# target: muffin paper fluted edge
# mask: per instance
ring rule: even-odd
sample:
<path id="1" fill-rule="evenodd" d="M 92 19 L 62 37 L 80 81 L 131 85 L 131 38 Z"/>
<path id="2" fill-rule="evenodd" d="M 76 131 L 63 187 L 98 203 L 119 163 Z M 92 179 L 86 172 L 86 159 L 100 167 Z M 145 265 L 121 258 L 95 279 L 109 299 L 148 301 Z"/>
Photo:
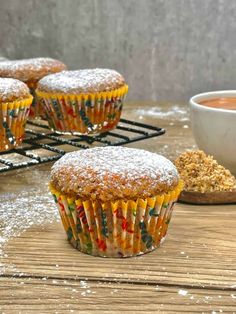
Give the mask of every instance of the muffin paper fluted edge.
<path id="1" fill-rule="evenodd" d="M 30 92 L 33 97 L 32 105 L 31 105 L 29 113 L 28 119 L 34 119 L 41 118 L 46 119 L 45 112 L 44 114 L 44 109 L 41 105 L 39 101 L 35 91 L 37 87 L 37 82 L 26 82 L 27 85 L 30 90 Z"/>
<path id="2" fill-rule="evenodd" d="M 68 197 L 58 191 L 50 184 L 50 190 L 53 196 L 59 211 L 63 225 L 67 235 L 68 240 L 72 246 L 80 251 L 94 256 L 111 257 L 129 257 L 143 254 L 151 251 L 158 247 L 165 238 L 175 202 L 176 202 L 183 186 L 181 181 L 174 190 L 164 194 L 145 199 L 129 200 L 127 201 L 121 200 L 113 202 L 101 203 L 97 201 L 89 200 L 84 200 Z"/>
<path id="3" fill-rule="evenodd" d="M 22 142 L 25 130 L 25 126 L 33 98 L 32 96 L 28 97 L 28 98 L 11 102 L 1 103 L 0 106 L 0 151 L 4 151 L 8 150 L 17 146 Z"/>
<path id="4" fill-rule="evenodd" d="M 77 95 L 71 94 L 49 93 L 36 90 L 37 96 L 43 108 L 50 127 L 53 130 L 61 133 L 84 134 L 93 134 L 105 132 L 115 128 L 119 121 L 125 97 L 128 91 L 128 85 L 125 85 L 117 89 L 105 92 L 101 92 L 92 94 L 84 94 L 82 93 Z"/>

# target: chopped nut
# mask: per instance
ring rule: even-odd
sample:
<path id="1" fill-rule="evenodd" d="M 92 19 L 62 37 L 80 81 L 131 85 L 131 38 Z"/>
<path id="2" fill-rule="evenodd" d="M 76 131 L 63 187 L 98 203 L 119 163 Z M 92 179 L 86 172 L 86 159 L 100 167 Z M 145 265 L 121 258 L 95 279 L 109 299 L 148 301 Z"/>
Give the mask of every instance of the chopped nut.
<path id="1" fill-rule="evenodd" d="M 200 192 L 204 193 L 204 192 L 227 191 L 231 191 L 236 189 L 236 180 L 234 176 L 226 169 L 222 166 L 218 164 L 216 160 L 214 160 L 212 156 L 206 155 L 203 151 L 198 150 L 194 151 L 189 151 L 185 152 L 178 157 L 175 161 L 175 165 L 181 177 L 184 182 L 184 190 L 189 191 Z"/>

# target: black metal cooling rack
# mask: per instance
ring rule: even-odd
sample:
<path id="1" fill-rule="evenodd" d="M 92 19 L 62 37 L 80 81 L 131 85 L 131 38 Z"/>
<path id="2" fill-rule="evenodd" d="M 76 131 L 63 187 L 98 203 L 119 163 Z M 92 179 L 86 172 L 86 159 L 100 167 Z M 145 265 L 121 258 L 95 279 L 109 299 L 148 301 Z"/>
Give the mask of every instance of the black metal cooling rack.
<path id="1" fill-rule="evenodd" d="M 10 170 L 22 168 L 57 160 L 66 153 L 66 152 L 100 146 L 118 146 L 150 138 L 159 136 L 165 133 L 165 129 L 138 122 L 131 121 L 126 119 L 121 119 L 116 129 L 95 136 L 67 135 L 58 134 L 51 131 L 48 127 L 46 121 L 40 120 L 29 121 L 27 124 L 25 138 L 21 147 L 5 152 L 0 152 L 0 172 L 5 172 Z"/>

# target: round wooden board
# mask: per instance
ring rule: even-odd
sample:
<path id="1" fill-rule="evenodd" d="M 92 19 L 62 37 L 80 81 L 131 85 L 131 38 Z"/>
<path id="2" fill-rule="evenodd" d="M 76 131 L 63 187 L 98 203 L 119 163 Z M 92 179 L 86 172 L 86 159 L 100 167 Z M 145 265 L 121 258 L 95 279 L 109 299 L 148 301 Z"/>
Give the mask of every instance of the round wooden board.
<path id="1" fill-rule="evenodd" d="M 186 203 L 193 204 L 200 204 L 204 205 L 215 204 L 232 204 L 236 203 L 236 190 L 235 190 L 231 192 L 212 192 L 206 193 L 194 192 L 182 191 L 182 192 L 179 198 L 179 201 Z"/>

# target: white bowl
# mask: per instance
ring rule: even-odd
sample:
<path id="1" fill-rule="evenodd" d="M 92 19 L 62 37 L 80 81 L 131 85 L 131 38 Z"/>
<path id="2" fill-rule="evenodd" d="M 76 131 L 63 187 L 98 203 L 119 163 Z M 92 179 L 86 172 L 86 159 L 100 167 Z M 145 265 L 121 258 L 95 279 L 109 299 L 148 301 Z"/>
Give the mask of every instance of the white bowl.
<path id="1" fill-rule="evenodd" d="M 199 104 L 199 101 L 223 97 L 236 97 L 236 90 L 230 90 L 228 91 L 218 91 L 199 94 L 192 97 L 189 102 L 190 106 L 191 125 L 194 137 L 199 148 L 211 155 L 221 164 L 230 170 L 236 176 L 236 110 L 229 110 L 218 108 L 207 107 Z"/>

